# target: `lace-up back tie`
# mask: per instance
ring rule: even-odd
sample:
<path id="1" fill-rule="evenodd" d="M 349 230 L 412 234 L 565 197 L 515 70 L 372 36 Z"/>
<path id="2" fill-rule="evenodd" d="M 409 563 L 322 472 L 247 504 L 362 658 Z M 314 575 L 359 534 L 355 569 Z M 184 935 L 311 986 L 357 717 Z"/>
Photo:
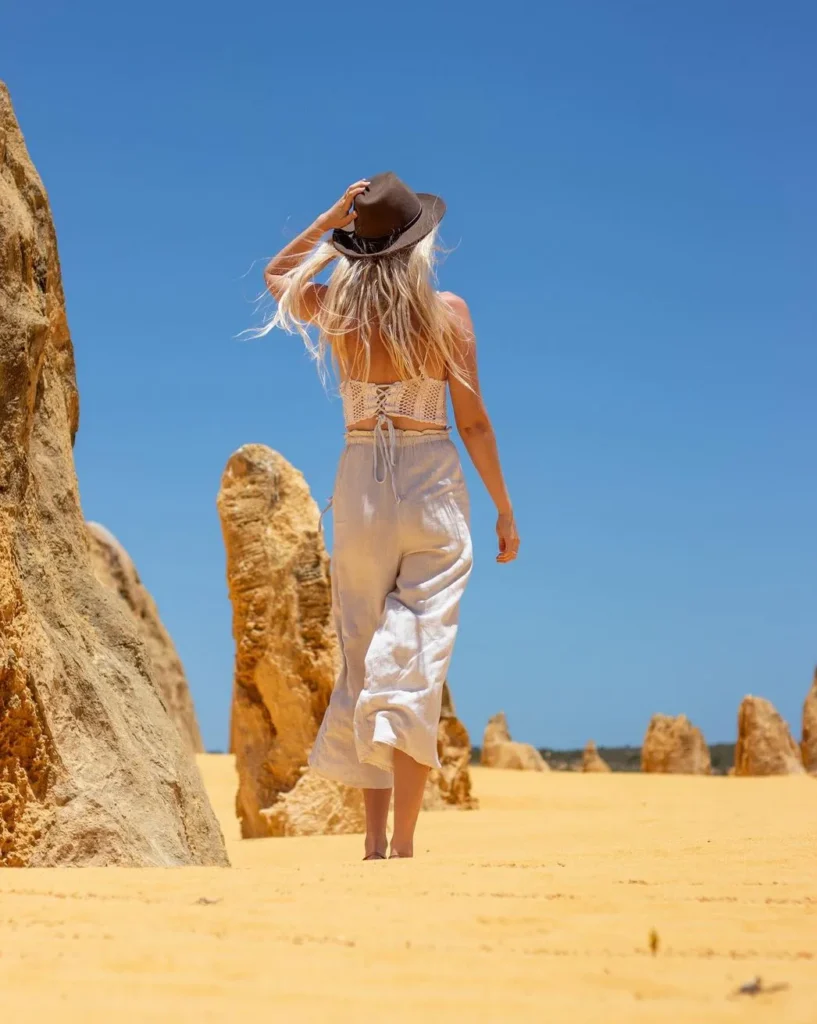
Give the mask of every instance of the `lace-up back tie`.
<path id="1" fill-rule="evenodd" d="M 375 481 L 382 484 L 389 476 L 396 502 L 400 501 L 395 482 L 397 450 L 394 416 L 399 416 L 427 423 L 430 427 L 446 429 L 445 380 L 428 377 L 418 377 L 389 383 L 379 383 L 348 379 L 341 383 L 340 392 L 343 401 L 344 417 L 347 428 L 355 423 L 375 417 L 373 453 Z"/>

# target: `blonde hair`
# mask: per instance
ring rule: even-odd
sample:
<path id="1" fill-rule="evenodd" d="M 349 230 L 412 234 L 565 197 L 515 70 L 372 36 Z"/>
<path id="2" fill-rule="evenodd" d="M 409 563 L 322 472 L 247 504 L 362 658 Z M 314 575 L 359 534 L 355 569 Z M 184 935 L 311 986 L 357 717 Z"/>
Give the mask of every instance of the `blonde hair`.
<path id="1" fill-rule="evenodd" d="M 326 381 L 328 354 L 345 377 L 369 378 L 373 338 L 379 337 L 400 379 L 423 376 L 428 366 L 442 366 L 448 374 L 470 386 L 462 357 L 465 338 L 462 322 L 436 291 L 436 232 L 432 232 L 412 246 L 387 255 L 354 259 L 342 255 L 328 242 L 319 245 L 304 261 L 284 276 L 287 285 L 273 317 L 254 334 L 261 336 L 276 327 L 301 335 L 311 356 L 316 360 L 322 380 Z M 337 260 L 338 264 L 332 272 L 313 321 L 318 333 L 317 341 L 308 333 L 308 324 L 297 315 L 304 307 L 304 295 L 316 276 Z M 358 343 L 350 355 L 349 341 Z"/>

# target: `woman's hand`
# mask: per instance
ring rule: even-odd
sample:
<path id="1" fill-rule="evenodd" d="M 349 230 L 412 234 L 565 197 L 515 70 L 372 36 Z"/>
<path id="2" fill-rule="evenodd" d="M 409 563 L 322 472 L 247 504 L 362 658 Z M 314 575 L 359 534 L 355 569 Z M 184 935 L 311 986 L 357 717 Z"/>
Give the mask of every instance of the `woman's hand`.
<path id="1" fill-rule="evenodd" d="M 323 231 L 327 231 L 345 227 L 352 223 L 358 214 L 350 209 L 357 196 L 366 190 L 370 181 L 363 179 L 349 186 L 341 198 L 328 210 L 317 219 L 317 223 Z"/>
<path id="2" fill-rule="evenodd" d="M 499 553 L 496 560 L 500 563 L 512 562 L 517 556 L 520 544 L 520 540 L 512 513 L 498 515 L 496 530 L 499 543 Z"/>

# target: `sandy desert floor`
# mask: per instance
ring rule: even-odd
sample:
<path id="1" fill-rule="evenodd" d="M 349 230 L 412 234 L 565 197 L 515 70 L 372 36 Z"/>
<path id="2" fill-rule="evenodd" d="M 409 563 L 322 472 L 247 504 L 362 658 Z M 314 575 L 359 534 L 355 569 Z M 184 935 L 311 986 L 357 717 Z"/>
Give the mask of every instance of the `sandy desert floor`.
<path id="1" fill-rule="evenodd" d="M 228 841 L 233 869 L 169 869 L 7 870 L 0 873 L 0 1019 L 25 1022 L 172 1021 L 436 1021 L 674 1022 L 766 1021 L 816 1024 L 817 1013 L 817 780 L 803 778 L 753 779 L 518 773 L 480 769 L 473 773 L 480 811 L 427 813 L 421 819 L 417 860 L 361 863 L 359 836 L 240 841 L 232 811 L 234 768 L 228 756 L 203 756 L 199 762 Z M 773 991 L 753 997 L 733 992 L 757 974 Z M 660 940 L 655 957 L 647 948 L 652 928 Z"/>

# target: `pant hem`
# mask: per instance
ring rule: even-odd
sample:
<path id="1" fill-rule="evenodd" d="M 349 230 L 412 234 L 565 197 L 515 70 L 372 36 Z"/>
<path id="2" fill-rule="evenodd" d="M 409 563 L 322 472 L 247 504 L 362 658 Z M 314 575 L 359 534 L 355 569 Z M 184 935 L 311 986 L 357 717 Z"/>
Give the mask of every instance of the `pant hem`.
<path id="1" fill-rule="evenodd" d="M 332 768 L 327 769 L 318 765 L 310 764 L 308 768 L 316 774 L 331 781 L 357 789 L 390 789 L 394 786 L 392 781 L 377 784 L 369 782 L 362 782 L 359 775 Z M 372 765 L 382 771 L 387 771 L 378 765 Z"/>
<path id="2" fill-rule="evenodd" d="M 393 750 L 399 750 L 414 760 L 419 764 L 432 770 L 440 770 L 442 766 L 437 757 L 432 763 L 420 759 L 412 752 L 406 749 L 401 743 L 388 743 L 384 741 L 375 741 L 372 745 L 362 749 L 358 747 L 358 759 L 361 764 L 367 764 L 384 771 L 393 772 L 393 765 L 387 768 L 378 760 L 374 749 L 378 746 L 391 747 L 393 759 Z"/>

